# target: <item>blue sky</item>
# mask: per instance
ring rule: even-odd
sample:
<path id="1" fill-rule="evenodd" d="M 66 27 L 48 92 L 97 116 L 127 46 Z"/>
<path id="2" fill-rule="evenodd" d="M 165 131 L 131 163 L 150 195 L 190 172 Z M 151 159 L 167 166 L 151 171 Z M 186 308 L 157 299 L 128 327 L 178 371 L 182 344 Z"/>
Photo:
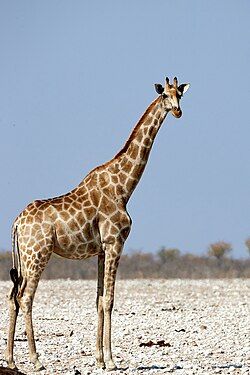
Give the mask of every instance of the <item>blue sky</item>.
<path id="1" fill-rule="evenodd" d="M 1 129 L 0 148 L 0 249 L 10 248 L 10 229 L 12 221 L 29 202 L 35 199 L 51 197 L 63 194 L 75 187 L 92 168 L 112 158 L 124 144 L 133 127 L 156 95 L 153 86 L 155 82 L 163 83 L 166 75 L 173 78 L 176 74 L 180 82 L 190 82 L 191 86 L 181 103 L 183 112 L 181 120 L 168 116 L 157 137 L 145 172 L 128 205 L 128 210 L 133 220 L 133 228 L 124 250 L 157 251 L 161 246 L 176 247 L 185 252 L 204 254 L 209 244 L 219 240 L 232 242 L 234 257 L 247 256 L 244 240 L 250 236 L 250 126 L 249 121 L 250 75 L 249 20 L 250 4 L 249 0 L 173 1 L 81 1 L 13 1 L 0 1 L 0 125 Z"/>

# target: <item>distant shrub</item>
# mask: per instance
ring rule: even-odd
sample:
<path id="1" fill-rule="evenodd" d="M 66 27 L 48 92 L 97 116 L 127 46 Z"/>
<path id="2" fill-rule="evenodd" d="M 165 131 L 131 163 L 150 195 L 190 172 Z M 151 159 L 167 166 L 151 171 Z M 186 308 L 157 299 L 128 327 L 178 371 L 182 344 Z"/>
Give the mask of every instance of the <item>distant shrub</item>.
<path id="1" fill-rule="evenodd" d="M 248 250 L 250 256 L 250 237 L 246 239 L 245 244 Z"/>
<path id="2" fill-rule="evenodd" d="M 164 263 L 169 262 L 175 260 L 179 257 L 181 253 L 179 249 L 175 248 L 166 248 L 162 247 L 158 252 L 157 254 L 161 262 Z"/>
<path id="3" fill-rule="evenodd" d="M 230 243 L 222 241 L 218 241 L 210 245 L 208 249 L 208 255 L 216 258 L 219 260 L 223 259 L 232 249 L 232 247 Z"/>

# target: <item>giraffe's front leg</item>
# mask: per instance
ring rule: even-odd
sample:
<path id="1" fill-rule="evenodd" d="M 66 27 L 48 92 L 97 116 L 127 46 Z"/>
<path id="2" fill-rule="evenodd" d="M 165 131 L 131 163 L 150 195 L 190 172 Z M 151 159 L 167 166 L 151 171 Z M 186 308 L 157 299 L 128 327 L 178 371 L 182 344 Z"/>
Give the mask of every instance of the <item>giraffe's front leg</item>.
<path id="1" fill-rule="evenodd" d="M 104 357 L 103 350 L 103 333 L 104 321 L 103 300 L 103 294 L 104 272 L 104 265 L 105 257 L 104 252 L 98 255 L 98 277 L 97 294 L 96 307 L 97 305 L 98 321 L 97 333 L 96 346 L 96 359 L 97 367 L 100 368 L 104 369 L 105 367 Z"/>
<path id="2" fill-rule="evenodd" d="M 106 245 L 105 256 L 104 286 L 103 308 L 104 312 L 104 350 L 105 366 L 107 370 L 112 370 L 117 369 L 112 357 L 111 342 L 111 315 L 113 307 L 114 299 L 114 291 L 116 275 L 119 262 L 120 256 L 122 249 L 122 244 L 115 244 L 113 245 Z"/>

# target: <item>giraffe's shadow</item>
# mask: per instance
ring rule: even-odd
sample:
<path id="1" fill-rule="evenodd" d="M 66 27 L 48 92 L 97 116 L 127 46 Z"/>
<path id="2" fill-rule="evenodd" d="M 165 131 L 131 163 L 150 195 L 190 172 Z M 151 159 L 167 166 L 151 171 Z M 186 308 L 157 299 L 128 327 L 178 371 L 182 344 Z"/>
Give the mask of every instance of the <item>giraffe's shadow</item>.
<path id="1" fill-rule="evenodd" d="M 137 367 L 136 370 L 142 370 L 146 371 L 157 370 L 163 370 L 168 368 L 165 366 L 152 365 L 150 366 L 142 366 L 144 365 Z M 126 367 L 118 367 L 117 370 L 122 371 L 126 371 L 130 368 L 128 366 Z"/>
<path id="2" fill-rule="evenodd" d="M 150 366 L 140 366 L 136 369 L 139 370 L 160 370 L 168 368 L 165 366 L 152 365 Z"/>
<path id="3" fill-rule="evenodd" d="M 21 372 L 17 369 L 13 370 L 15 369 L 12 369 L 5 367 L 0 366 L 0 375 L 26 375 L 25 373 Z"/>
<path id="4" fill-rule="evenodd" d="M 218 368 L 216 369 L 230 369 L 228 368 L 238 369 L 242 368 L 242 364 L 228 363 L 229 364 L 217 365 L 213 365 L 212 368 L 214 369 Z"/>

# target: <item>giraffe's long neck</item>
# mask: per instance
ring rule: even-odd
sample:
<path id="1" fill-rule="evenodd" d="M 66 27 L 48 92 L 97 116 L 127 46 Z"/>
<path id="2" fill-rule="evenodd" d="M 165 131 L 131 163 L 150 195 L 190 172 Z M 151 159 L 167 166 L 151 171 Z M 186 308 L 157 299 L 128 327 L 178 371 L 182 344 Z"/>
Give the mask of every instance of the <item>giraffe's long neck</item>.
<path id="1" fill-rule="evenodd" d="M 162 105 L 162 98 L 159 97 L 153 101 L 135 127 L 128 140 L 122 150 L 107 164 L 107 168 L 111 174 L 117 177 L 117 195 L 120 195 L 127 202 L 140 179 L 147 163 L 154 140 L 159 129 L 167 114 L 166 110 Z"/>

